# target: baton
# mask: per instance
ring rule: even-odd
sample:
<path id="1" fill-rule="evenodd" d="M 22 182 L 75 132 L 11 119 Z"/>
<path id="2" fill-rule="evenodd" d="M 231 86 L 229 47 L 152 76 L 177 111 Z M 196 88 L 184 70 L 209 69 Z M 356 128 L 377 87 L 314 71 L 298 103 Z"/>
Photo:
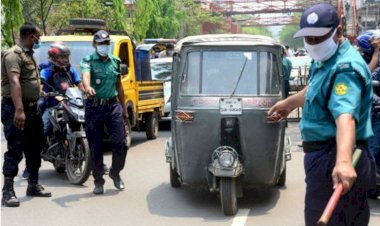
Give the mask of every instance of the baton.
<path id="1" fill-rule="evenodd" d="M 322 215 L 318 221 L 316 225 L 319 226 L 326 226 L 331 217 L 332 214 L 343 192 L 343 185 L 340 183 L 339 183 L 334 191 L 327 204 L 324 210 Z M 361 155 L 362 151 L 363 150 L 356 148 L 353 155 L 352 166 L 355 167 Z"/>

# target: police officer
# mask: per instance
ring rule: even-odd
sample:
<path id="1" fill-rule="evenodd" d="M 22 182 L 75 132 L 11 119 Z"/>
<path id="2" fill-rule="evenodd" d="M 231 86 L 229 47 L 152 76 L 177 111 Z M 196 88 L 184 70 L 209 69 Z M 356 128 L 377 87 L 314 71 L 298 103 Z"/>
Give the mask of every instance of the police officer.
<path id="1" fill-rule="evenodd" d="M 372 73 L 372 80 L 380 82 L 380 63 L 379 59 L 380 51 L 380 30 L 371 30 L 364 32 L 357 37 L 357 42 L 358 46 L 363 58 L 368 65 Z M 380 195 L 380 96 L 375 92 L 373 96 L 371 116 L 372 125 L 374 136 L 368 140 L 369 149 L 373 155 L 376 161 L 377 169 L 377 191 L 370 192 L 369 197 L 375 199 Z"/>
<path id="2" fill-rule="evenodd" d="M 277 103 L 267 112 L 273 120 L 279 120 L 286 117 L 294 108 L 303 106 L 303 114 L 300 125 L 305 155 L 304 164 L 306 176 L 305 221 L 307 226 L 315 225 L 335 188 L 338 183 L 342 184 L 345 192 L 340 200 L 328 225 L 368 225 L 369 219 L 369 209 L 367 199 L 367 191 L 375 185 L 375 165 L 373 157 L 369 153 L 366 140 L 373 135 L 370 120 L 370 111 L 372 92 L 370 73 L 367 66 L 360 55 L 342 35 L 342 30 L 336 10 L 332 5 L 324 3 L 311 6 L 301 16 L 300 29 L 293 37 L 303 37 L 305 47 L 312 58 L 309 85 L 299 93 Z M 363 151 L 355 170 L 352 165 L 352 154 L 355 146 L 360 147 Z"/>
<path id="3" fill-rule="evenodd" d="M 289 82 L 292 68 L 292 64 L 289 58 L 288 57 L 288 53 L 286 47 L 283 46 L 282 49 L 282 61 L 284 77 L 285 95 L 285 97 L 288 97 L 289 95 L 290 88 L 290 84 Z"/>
<path id="4" fill-rule="evenodd" d="M 2 196 L 2 204 L 11 207 L 16 207 L 20 205 L 14 191 L 13 178 L 18 174 L 18 165 L 21 160 L 24 152 L 26 160 L 26 166 L 30 174 L 28 178 L 27 196 L 51 197 L 51 193 L 46 191 L 38 182 L 39 170 L 41 163 L 40 153 L 43 146 L 43 126 L 40 112 L 38 108 L 37 101 L 40 95 L 40 83 L 37 65 L 33 57 L 33 49 L 39 48 L 40 40 L 40 33 L 34 25 L 26 22 L 20 29 L 20 43 L 14 46 L 5 52 L 2 61 L 2 98 L 1 119 L 3 124 L 5 137 L 7 140 L 8 149 L 4 156 L 3 172 L 4 176 L 4 184 Z"/>
<path id="5" fill-rule="evenodd" d="M 110 40 L 109 35 L 105 30 L 100 30 L 93 36 L 93 45 L 95 52 L 85 57 L 80 64 L 83 77 L 83 83 L 88 100 L 85 109 L 85 128 L 90 147 L 93 166 L 93 174 L 95 186 L 93 193 L 98 195 L 104 193 L 103 186 L 105 182 L 103 178 L 104 171 L 103 166 L 103 154 L 104 148 L 103 140 L 104 126 L 106 126 L 111 139 L 113 155 L 112 156 L 112 165 L 110 169 L 109 175 L 117 189 L 123 190 L 125 186 L 119 174 L 124 167 L 127 151 L 127 146 L 125 140 L 126 134 L 124 124 L 125 115 L 124 94 L 121 82 L 120 71 L 120 60 L 110 53 Z"/>

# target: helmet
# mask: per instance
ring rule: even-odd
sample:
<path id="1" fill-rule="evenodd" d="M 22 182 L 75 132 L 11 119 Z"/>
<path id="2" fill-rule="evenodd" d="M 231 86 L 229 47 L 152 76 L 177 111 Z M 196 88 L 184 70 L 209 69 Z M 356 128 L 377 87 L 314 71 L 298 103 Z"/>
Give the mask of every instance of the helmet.
<path id="1" fill-rule="evenodd" d="M 380 38 L 380 30 L 369 30 L 364 32 L 357 37 L 358 46 L 360 50 L 364 53 L 368 55 L 372 55 L 374 51 L 374 49 L 371 43 L 372 40 L 375 39 Z"/>
<path id="2" fill-rule="evenodd" d="M 62 68 L 70 66 L 70 50 L 66 45 L 65 43 L 61 42 L 55 42 L 53 43 L 52 43 L 49 50 L 48 49 L 49 60 L 51 63 L 58 67 Z"/>

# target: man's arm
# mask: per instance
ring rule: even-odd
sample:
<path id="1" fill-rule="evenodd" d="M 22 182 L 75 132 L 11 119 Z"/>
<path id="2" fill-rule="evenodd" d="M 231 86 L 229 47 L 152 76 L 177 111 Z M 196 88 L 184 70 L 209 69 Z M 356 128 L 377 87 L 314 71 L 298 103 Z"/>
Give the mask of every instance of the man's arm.
<path id="1" fill-rule="evenodd" d="M 88 97 L 91 97 L 96 95 L 96 94 L 95 90 L 91 87 L 90 83 L 91 79 L 91 75 L 90 72 L 84 72 L 82 76 L 83 78 L 83 89 Z"/>
<path id="2" fill-rule="evenodd" d="M 116 88 L 118 93 L 118 97 L 119 101 L 123 108 L 124 113 L 126 113 L 125 106 L 125 98 L 124 91 L 122 86 L 121 79 L 119 76 L 116 83 Z"/>
<path id="3" fill-rule="evenodd" d="M 370 69 L 371 73 L 372 72 L 378 67 L 379 63 L 380 46 L 380 40 L 374 40 L 373 42 L 372 40 L 372 45 L 374 49 L 374 54 L 373 52 L 372 58 L 369 64 L 368 65 Z"/>
<path id="4" fill-rule="evenodd" d="M 8 73 L 8 77 L 10 84 L 11 93 L 11 97 L 15 107 L 14 124 L 18 129 L 23 129 L 24 127 L 25 120 L 25 116 L 22 99 L 22 94 L 20 82 L 19 83 L 20 74 L 16 72 L 10 71 Z"/>
<path id="5" fill-rule="evenodd" d="M 305 97 L 308 87 L 307 85 L 303 90 L 294 95 L 291 96 L 284 100 L 282 100 L 278 102 L 268 111 L 268 115 L 272 121 L 278 121 L 287 117 L 291 111 L 298 107 L 302 107 L 304 105 Z"/>
<path id="6" fill-rule="evenodd" d="M 351 114 L 341 114 L 336 120 L 337 132 L 336 136 L 337 148 L 337 154 L 335 167 L 332 175 L 333 177 L 334 189 L 338 183 L 342 183 L 344 190 L 347 191 L 351 188 L 357 176 L 355 170 L 352 165 L 352 158 L 353 150 L 356 138 L 355 137 L 355 127 L 356 129 L 355 120 Z"/>

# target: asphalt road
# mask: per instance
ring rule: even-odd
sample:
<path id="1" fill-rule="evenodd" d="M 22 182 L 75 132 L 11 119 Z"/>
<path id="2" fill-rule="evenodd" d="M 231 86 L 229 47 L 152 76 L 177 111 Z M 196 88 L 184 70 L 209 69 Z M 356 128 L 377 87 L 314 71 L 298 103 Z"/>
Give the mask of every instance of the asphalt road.
<path id="1" fill-rule="evenodd" d="M 145 226 L 166 226 L 170 225 L 183 226 L 205 225 L 226 226 L 241 226 L 245 225 L 254 226 L 303 226 L 303 202 L 305 190 L 303 164 L 303 153 L 299 147 L 300 139 L 297 124 L 289 123 L 288 133 L 292 139 L 292 152 L 293 158 L 288 164 L 287 185 L 283 188 L 276 188 L 246 191 L 244 199 L 239 200 L 239 214 L 235 217 L 227 217 L 222 214 L 219 200 L 216 195 L 203 190 L 197 190 L 186 187 L 178 189 L 171 188 L 169 181 L 169 165 L 165 162 L 164 149 L 165 141 L 170 135 L 170 131 L 160 131 L 160 137 L 152 141 L 147 141 L 144 134 L 133 133 L 133 145 L 128 154 L 126 167 L 121 175 L 126 184 L 126 191 L 117 191 L 114 187 L 111 179 L 106 175 L 105 194 L 101 196 L 92 195 L 93 185 L 92 177 L 82 186 L 75 186 L 70 184 L 64 174 L 59 174 L 55 172 L 52 165 L 47 162 L 43 162 L 40 174 L 40 182 L 54 194 L 51 198 L 30 198 L 25 195 L 27 182 L 19 177 L 15 179 L 16 192 L 21 202 L 20 208 L 1 208 L 1 222 L 3 226 L 62 226 L 118 226 L 122 225 Z M 380 225 L 380 200 L 370 202 L 371 208 L 371 226 Z M 106 153 L 105 161 L 109 166 L 111 161 L 111 153 Z M 6 144 L 2 138 L 1 148 L 4 153 Z M 20 175 L 24 165 L 24 161 L 20 165 Z"/>

